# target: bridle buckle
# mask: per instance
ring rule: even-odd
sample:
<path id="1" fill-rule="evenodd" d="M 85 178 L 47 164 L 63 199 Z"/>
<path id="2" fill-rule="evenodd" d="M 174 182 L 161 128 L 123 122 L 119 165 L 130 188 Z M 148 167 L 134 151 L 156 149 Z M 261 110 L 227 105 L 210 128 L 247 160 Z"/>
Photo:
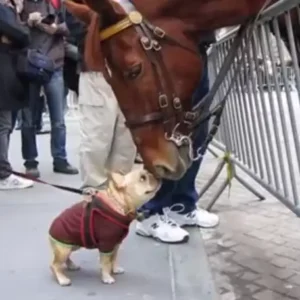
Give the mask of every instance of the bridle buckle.
<path id="1" fill-rule="evenodd" d="M 164 108 L 168 107 L 168 98 L 166 94 L 163 94 L 159 96 L 159 104 L 160 108 Z"/>
<path id="2" fill-rule="evenodd" d="M 165 37 L 166 34 L 164 30 L 163 30 L 159 27 L 155 27 L 153 31 L 153 32 L 157 37 L 161 38 L 161 39 Z"/>

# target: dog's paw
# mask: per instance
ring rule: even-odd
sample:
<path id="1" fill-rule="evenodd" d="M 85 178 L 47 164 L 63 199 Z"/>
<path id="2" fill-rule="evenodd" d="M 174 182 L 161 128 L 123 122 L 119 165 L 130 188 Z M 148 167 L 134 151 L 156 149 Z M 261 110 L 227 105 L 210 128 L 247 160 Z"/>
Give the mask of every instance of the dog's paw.
<path id="1" fill-rule="evenodd" d="M 113 273 L 116 274 L 123 274 L 125 272 L 124 268 L 120 267 L 114 267 L 113 269 Z"/>
<path id="2" fill-rule="evenodd" d="M 60 286 L 67 286 L 71 285 L 71 280 L 63 274 L 57 270 L 54 266 L 51 266 L 50 268 L 56 280 Z"/>
<path id="3" fill-rule="evenodd" d="M 57 280 L 60 286 L 70 286 L 71 284 L 71 280 L 69 278 L 60 276 L 57 276 Z"/>
<path id="4" fill-rule="evenodd" d="M 115 283 L 115 280 L 112 276 L 108 275 L 104 275 L 106 276 L 102 276 L 102 282 L 106 284 L 111 284 Z"/>

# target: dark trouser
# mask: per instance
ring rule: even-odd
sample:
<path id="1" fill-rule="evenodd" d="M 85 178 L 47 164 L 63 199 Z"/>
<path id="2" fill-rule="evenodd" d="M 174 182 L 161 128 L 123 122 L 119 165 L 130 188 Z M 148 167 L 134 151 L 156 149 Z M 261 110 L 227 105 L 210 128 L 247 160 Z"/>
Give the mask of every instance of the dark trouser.
<path id="1" fill-rule="evenodd" d="M 36 110 L 34 114 L 34 125 L 37 131 L 38 131 L 42 130 L 43 124 L 43 120 L 42 118 L 45 107 L 45 96 L 39 96 L 39 99 L 36 104 Z"/>
<path id="2" fill-rule="evenodd" d="M 12 130 L 12 112 L 10 111 L 4 110 L 0 110 L 0 180 L 6 179 L 7 177 L 11 175 L 11 166 L 8 160 L 9 140 L 10 134 Z"/>
<path id="3" fill-rule="evenodd" d="M 51 124 L 51 152 L 53 159 L 55 165 L 64 164 L 66 163 L 66 129 L 64 117 L 64 85 L 62 69 L 58 69 L 53 75 L 50 82 L 44 86 L 45 93 L 48 106 Z M 22 112 L 22 121 L 23 121 L 21 133 L 22 133 L 22 154 L 25 161 L 25 167 L 31 168 L 35 167 L 39 164 L 36 159 L 38 155 L 36 141 L 36 131 L 35 120 L 37 112 L 40 110 L 40 86 L 31 84 L 29 94 L 29 108 L 23 109 Z"/>
<path id="4" fill-rule="evenodd" d="M 148 210 L 151 214 L 162 213 L 163 208 L 170 207 L 175 204 L 180 204 L 184 206 L 184 210 L 180 211 L 182 213 L 187 213 L 195 209 L 198 198 L 195 185 L 195 180 L 201 164 L 202 160 L 198 160 L 193 163 L 181 180 L 176 181 L 164 180 L 161 188 L 153 199 L 142 207 L 142 209 Z M 193 103 L 195 104 L 201 101 L 201 99 L 209 92 L 209 86 L 208 69 L 206 64 L 203 72 L 203 76 L 193 96 Z M 194 148 L 195 150 L 202 145 L 207 136 L 208 130 L 208 122 L 205 124 L 201 124 L 201 125 L 194 140 Z M 205 107 L 206 112 L 209 109 L 210 103 L 206 103 Z M 203 155 L 206 149 L 202 149 L 202 153 Z"/>
<path id="5" fill-rule="evenodd" d="M 15 125 L 16 124 L 12 124 L 16 126 L 16 128 L 21 129 L 22 123 L 22 114 L 21 110 L 19 111 L 16 113 L 15 112 L 16 118 L 16 122 L 13 122 L 17 124 Z"/>

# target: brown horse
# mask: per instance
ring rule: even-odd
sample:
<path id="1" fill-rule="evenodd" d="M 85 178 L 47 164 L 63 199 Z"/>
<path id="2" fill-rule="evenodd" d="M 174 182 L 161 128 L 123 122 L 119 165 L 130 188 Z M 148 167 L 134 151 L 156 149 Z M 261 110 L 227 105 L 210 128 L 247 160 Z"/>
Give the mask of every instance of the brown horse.
<path id="1" fill-rule="evenodd" d="M 98 70 L 103 72 L 107 81 L 111 84 L 124 115 L 134 140 L 147 168 L 160 177 L 174 180 L 183 176 L 193 159 L 189 124 L 186 112 L 192 110 L 191 97 L 201 77 L 203 62 L 197 52 L 197 43 L 205 32 L 227 26 L 242 24 L 250 17 L 255 16 L 269 0 L 258 0 L 153 0 L 122 0 L 117 2 L 110 0 L 84 0 L 86 4 L 79 4 L 66 0 L 67 10 L 89 25 L 85 45 L 85 60 L 88 67 L 92 70 Z"/>

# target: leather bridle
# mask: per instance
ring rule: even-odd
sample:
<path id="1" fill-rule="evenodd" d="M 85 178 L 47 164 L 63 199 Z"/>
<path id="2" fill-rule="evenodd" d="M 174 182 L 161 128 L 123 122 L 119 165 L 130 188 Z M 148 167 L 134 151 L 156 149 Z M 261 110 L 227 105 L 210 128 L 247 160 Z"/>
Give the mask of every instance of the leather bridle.
<path id="1" fill-rule="evenodd" d="M 240 27 L 239 31 L 227 55 L 215 81 L 208 94 L 190 111 L 184 111 L 181 100 L 176 93 L 173 84 L 161 53 L 162 43 L 167 43 L 184 49 L 198 56 L 198 52 L 182 44 L 171 37 L 161 28 L 153 25 L 138 12 L 132 2 L 128 0 L 117 1 L 125 11 L 127 15 L 120 21 L 100 31 L 100 39 L 102 42 L 130 27 L 134 27 L 140 37 L 140 42 L 150 61 L 155 75 L 155 80 L 158 92 L 158 97 L 159 111 L 139 116 L 126 116 L 126 125 L 131 129 L 137 128 L 152 123 L 163 123 L 165 132 L 165 138 L 175 143 L 177 147 L 184 145 L 190 145 L 190 156 L 192 160 L 196 160 L 202 157 L 202 149 L 207 146 L 213 138 L 217 131 L 224 108 L 230 91 L 239 69 L 239 63 L 234 71 L 234 75 L 223 99 L 219 102 L 217 106 L 207 113 L 203 115 L 203 109 L 204 105 L 212 100 L 216 94 L 223 80 L 235 59 L 237 51 L 242 44 L 244 37 L 252 34 L 254 26 L 261 13 L 268 4 L 270 0 L 266 0 L 266 2 L 257 16 L 248 20 L 248 22 Z M 192 148 L 192 135 L 200 124 L 208 120 L 213 116 L 215 117 L 208 135 L 205 141 L 195 153 Z M 177 130 L 182 123 L 189 128 L 191 132 L 188 136 L 180 133 Z M 167 92 L 163 89 L 167 86 Z"/>
<path id="2" fill-rule="evenodd" d="M 163 123 L 165 134 L 165 138 L 172 141 L 179 147 L 185 144 L 187 145 L 191 143 L 190 137 L 183 135 L 177 131 L 180 125 L 185 123 L 185 117 L 186 113 L 183 109 L 182 102 L 177 94 L 164 60 L 163 56 L 161 52 L 163 42 L 181 47 L 195 55 L 199 56 L 198 52 L 178 42 L 166 34 L 162 28 L 153 25 L 142 16 L 131 2 L 127 0 L 117 1 L 127 13 L 126 17 L 117 23 L 101 31 L 100 32 L 100 39 L 102 42 L 130 27 L 134 27 L 138 34 L 140 42 L 152 66 L 156 88 L 158 92 L 158 97 L 157 95 L 159 111 L 149 113 L 144 115 L 138 115 L 126 116 L 126 124 L 128 128 L 133 129 L 144 126 L 150 123 Z"/>

